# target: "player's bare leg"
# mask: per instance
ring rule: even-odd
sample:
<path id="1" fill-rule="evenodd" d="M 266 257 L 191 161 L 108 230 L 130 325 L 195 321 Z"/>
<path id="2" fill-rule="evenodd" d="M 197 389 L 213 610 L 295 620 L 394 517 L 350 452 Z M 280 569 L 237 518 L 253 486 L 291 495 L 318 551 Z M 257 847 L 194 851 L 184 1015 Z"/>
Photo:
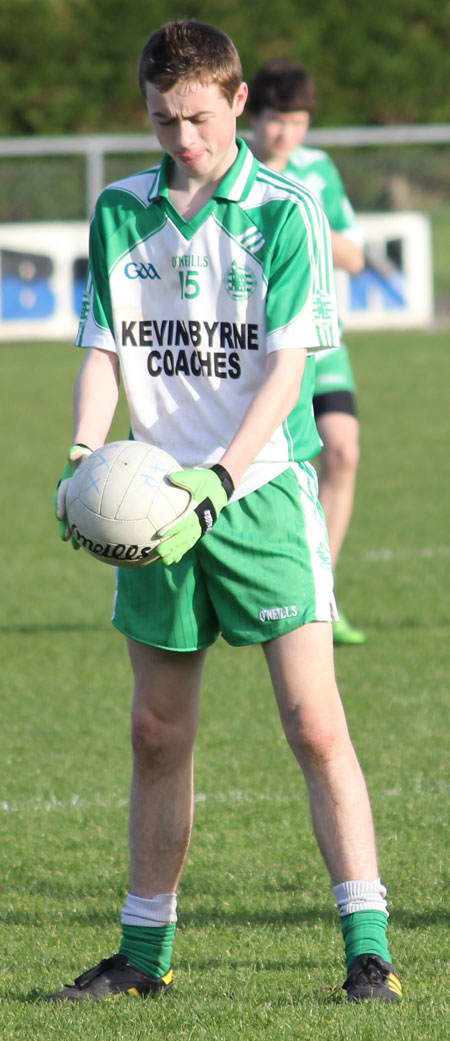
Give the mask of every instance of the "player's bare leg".
<path id="1" fill-rule="evenodd" d="M 135 680 L 132 717 L 133 773 L 130 804 L 130 891 L 137 896 L 148 898 L 157 894 L 175 892 L 187 852 L 191 833 L 193 809 L 193 748 L 197 727 L 199 695 L 205 652 L 173 653 L 128 640 L 129 652 Z"/>
<path id="2" fill-rule="evenodd" d="M 351 742 L 334 674 L 331 624 L 315 622 L 264 645 L 286 737 L 303 771 L 308 788 L 313 824 L 318 843 L 333 882 L 345 942 L 347 977 L 343 985 L 350 1001 L 357 1001 L 372 998 L 389 1002 L 401 999 L 402 987 L 391 961 L 387 939 L 386 892 L 379 877 L 372 815 L 365 781 Z"/>
<path id="3" fill-rule="evenodd" d="M 131 886 L 122 914 L 122 939 L 118 953 L 105 959 L 76 979 L 75 983 L 47 996 L 50 1001 L 97 1001 L 122 993 L 155 997 L 170 991 L 173 980 L 171 961 L 176 919 L 176 890 L 189 846 L 193 811 L 193 747 L 196 735 L 200 684 L 205 652 L 171 653 L 128 640 L 135 683 L 132 712 L 133 774 L 130 805 L 130 842 Z"/>
<path id="4" fill-rule="evenodd" d="M 314 622 L 263 645 L 270 671 L 283 727 L 289 744 L 303 771 L 308 788 L 313 825 L 320 849 L 334 885 L 349 879 L 372 880 L 378 877 L 377 859 L 371 811 L 365 780 L 350 738 L 343 708 L 335 680 L 333 658 L 331 624 Z"/>
<path id="5" fill-rule="evenodd" d="M 359 424 L 356 417 L 342 412 L 325 412 L 316 419 L 319 432 L 323 442 L 323 447 L 320 458 L 319 496 L 324 512 L 328 529 L 332 566 L 335 570 L 352 515 L 357 470 L 359 458 Z M 365 634 L 350 624 L 340 610 L 339 619 L 333 626 L 334 643 L 339 644 L 360 644 L 365 642 Z"/>
<path id="6" fill-rule="evenodd" d="M 355 416 L 337 412 L 321 414 L 317 419 L 317 425 L 323 444 L 320 460 L 319 496 L 326 518 L 329 537 L 332 567 L 336 567 L 342 545 L 350 522 L 353 506 L 357 470 L 359 458 L 359 423 Z"/>

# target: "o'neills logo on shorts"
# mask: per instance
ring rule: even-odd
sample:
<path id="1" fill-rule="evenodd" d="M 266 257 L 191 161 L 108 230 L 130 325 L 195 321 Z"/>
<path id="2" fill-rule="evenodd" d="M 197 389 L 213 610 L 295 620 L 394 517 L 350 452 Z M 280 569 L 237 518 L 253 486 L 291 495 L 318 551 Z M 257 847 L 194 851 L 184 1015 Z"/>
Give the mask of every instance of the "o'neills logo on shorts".
<path id="1" fill-rule="evenodd" d="M 292 618 L 298 616 L 298 609 L 295 605 L 283 606 L 259 610 L 259 620 L 263 622 L 286 619 L 287 618 Z"/>

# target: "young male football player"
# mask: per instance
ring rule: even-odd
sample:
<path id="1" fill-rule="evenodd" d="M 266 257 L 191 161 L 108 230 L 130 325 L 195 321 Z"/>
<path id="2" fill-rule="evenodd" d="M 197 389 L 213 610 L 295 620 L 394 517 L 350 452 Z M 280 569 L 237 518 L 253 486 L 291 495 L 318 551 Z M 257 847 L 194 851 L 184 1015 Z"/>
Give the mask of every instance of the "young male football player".
<path id="1" fill-rule="evenodd" d="M 252 147 L 256 157 L 270 167 L 303 184 L 318 196 L 330 223 L 334 265 L 356 275 L 364 265 L 363 251 L 354 213 L 336 166 L 326 153 L 303 144 L 316 104 L 315 84 L 310 74 L 301 66 L 282 60 L 273 60 L 259 70 L 250 86 L 247 109 L 254 134 Z M 333 571 L 336 567 L 340 552 L 351 518 L 359 453 L 359 428 L 355 398 L 355 383 L 347 349 L 344 345 L 338 352 L 317 354 L 316 379 L 313 402 L 316 421 L 323 444 L 320 461 L 319 496 L 326 517 Z M 362 644 L 365 640 L 365 634 L 350 624 L 340 611 L 339 618 L 333 624 L 334 643 L 339 644 Z"/>
<path id="2" fill-rule="evenodd" d="M 172 951 L 177 913 L 177 892 L 190 839 L 193 811 L 193 756 L 204 654 L 220 633 L 233 646 L 262 643 L 286 736 L 307 780 L 314 829 L 336 893 L 346 946 L 348 998 L 395 1000 L 402 992 L 386 944 L 386 893 L 379 876 L 369 798 L 350 738 L 334 675 L 332 645 L 333 593 L 325 524 L 317 500 L 315 471 L 308 462 L 319 444 L 311 407 L 315 350 L 338 342 L 329 236 L 323 211 L 311 193 L 261 166 L 243 141 L 236 140 L 236 122 L 248 97 L 236 48 L 218 28 L 193 21 L 176 21 L 159 28 L 147 41 L 140 61 L 140 82 L 152 122 L 165 154 L 161 165 L 108 187 L 100 196 L 92 224 L 89 272 L 78 341 L 87 353 L 76 382 L 74 441 L 58 492 L 57 515 L 67 538 L 64 500 L 73 467 L 107 438 L 117 399 L 120 370 L 128 398 L 133 436 L 165 448 L 181 462 L 173 481 L 192 492 L 195 510 L 169 529 L 160 545 L 161 561 L 137 570 L 119 569 L 114 624 L 127 638 L 134 679 L 132 715 L 133 773 L 130 810 L 131 889 L 122 912 L 121 950 L 48 997 L 52 1000 L 98 1000 L 124 991 L 144 996 L 163 994 L 172 986 Z M 327 320 L 318 320 L 320 302 L 327 303 Z"/>

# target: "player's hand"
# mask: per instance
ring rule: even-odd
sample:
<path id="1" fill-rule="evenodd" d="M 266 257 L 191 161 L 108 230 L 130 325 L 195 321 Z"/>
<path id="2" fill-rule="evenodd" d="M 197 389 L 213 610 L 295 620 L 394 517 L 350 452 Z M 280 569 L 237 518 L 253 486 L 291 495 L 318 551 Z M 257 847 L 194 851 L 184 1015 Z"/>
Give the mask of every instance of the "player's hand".
<path id="1" fill-rule="evenodd" d="M 168 474 L 168 479 L 175 485 L 188 491 L 191 496 L 191 512 L 180 521 L 171 526 L 164 526 L 156 535 L 164 540 L 157 546 L 157 553 L 167 565 L 177 563 L 196 543 L 201 537 L 210 531 L 234 490 L 232 479 L 224 467 L 218 464 L 210 469 L 193 469 Z"/>
<path id="2" fill-rule="evenodd" d="M 84 445 L 77 444 L 70 447 L 65 467 L 57 486 L 53 499 L 53 504 L 54 514 L 59 523 L 60 538 L 64 541 L 68 541 L 71 537 L 66 515 L 66 499 L 68 487 L 71 479 L 75 471 L 92 452 L 91 449 Z M 72 545 L 77 551 L 80 547 L 76 540 L 72 538 Z"/>

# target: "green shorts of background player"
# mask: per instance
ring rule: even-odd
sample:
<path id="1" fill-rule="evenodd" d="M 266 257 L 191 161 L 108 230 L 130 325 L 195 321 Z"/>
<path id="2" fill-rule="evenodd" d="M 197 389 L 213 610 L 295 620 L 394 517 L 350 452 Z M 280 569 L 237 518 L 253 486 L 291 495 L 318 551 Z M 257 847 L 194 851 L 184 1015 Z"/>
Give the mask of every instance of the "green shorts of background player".
<path id="1" fill-rule="evenodd" d="M 141 84 L 152 121 L 166 157 L 158 170 L 128 185 L 111 188 L 97 206 L 91 255 L 95 313 L 91 322 L 88 303 L 82 315 L 80 338 L 87 351 L 75 384 L 73 447 L 57 493 L 56 512 L 66 538 L 65 496 L 75 466 L 107 439 L 118 398 L 119 375 L 124 373 L 134 437 L 143 398 L 145 418 L 168 387 L 179 408 L 157 412 L 148 440 L 165 424 L 164 447 L 174 450 L 178 419 L 190 416 L 194 401 L 198 422 L 180 422 L 184 446 L 182 469 L 170 478 L 192 493 L 193 512 L 164 532 L 158 550 L 161 560 L 128 576 L 120 570 L 113 623 L 126 635 L 133 675 L 132 728 L 133 770 L 130 801 L 130 888 L 122 912 L 120 950 L 76 978 L 75 983 L 47 996 L 50 1001 L 100 1000 L 123 992 L 142 997 L 168 994 L 173 984 L 172 956 L 177 918 L 177 898 L 193 825 L 194 757 L 202 676 L 207 649 L 221 631 L 230 644 L 261 643 L 285 734 L 305 778 L 316 840 L 331 879 L 342 924 L 347 970 L 344 986 L 349 1000 L 397 1000 L 402 992 L 388 949 L 386 891 L 380 880 L 371 811 L 365 781 L 351 741 L 334 673 L 332 632 L 333 598 L 329 549 L 314 469 L 308 464 L 310 440 L 303 434 L 305 457 L 299 465 L 288 418 L 309 385 L 303 422 L 313 425 L 307 347 L 321 346 L 324 327 L 316 328 L 310 294 L 323 301 L 331 268 L 327 228 L 315 199 L 279 178 L 270 179 L 245 146 L 236 143 L 236 119 L 244 109 L 247 92 L 235 46 L 220 29 L 184 20 L 161 27 L 146 42 L 140 64 Z M 217 306 L 216 328 L 244 294 L 245 313 L 255 314 L 245 348 L 235 361 L 228 386 L 220 342 L 215 353 L 219 374 L 175 378 L 173 372 L 154 375 L 155 355 L 138 344 L 139 322 L 133 318 L 140 300 L 149 304 L 141 331 L 148 341 L 152 329 L 150 317 L 173 285 L 172 315 L 177 307 L 198 340 L 201 329 L 193 283 L 177 277 L 172 243 L 187 240 L 220 234 L 222 256 L 229 250 L 224 276 L 216 264 L 206 274 L 216 280 L 214 295 L 205 296 L 202 307 Z M 129 257 L 122 254 L 122 221 L 129 240 L 132 228 L 140 229 L 136 250 L 144 250 L 160 281 L 143 280 L 138 288 L 127 276 Z M 191 464 L 187 453 L 210 438 L 214 451 Z M 222 402 L 235 401 L 230 435 L 221 443 L 230 414 Z M 270 264 L 264 279 L 248 245 Z M 264 222 L 256 226 L 255 199 L 266 208 Z M 299 256 L 308 257 L 315 251 L 316 263 L 306 262 L 300 278 Z M 199 421 L 206 404 L 216 422 Z M 265 342 L 255 350 L 260 324 Z M 338 326 L 331 315 L 331 346 Z M 314 215 L 315 237 L 305 230 Z M 150 232 L 159 235 L 165 233 L 154 248 Z M 142 368 L 134 387 L 134 363 Z M 276 316 L 270 310 L 279 295 Z M 242 374 L 235 386 L 238 362 Z"/>
<path id="2" fill-rule="evenodd" d="M 318 196 L 330 223 L 334 265 L 356 275 L 364 266 L 363 251 L 354 213 L 335 165 L 326 153 L 303 144 L 316 104 L 315 81 L 304 68 L 294 63 L 275 59 L 259 70 L 250 86 L 248 107 L 253 134 L 252 147 L 258 158 L 270 167 L 303 184 Z M 318 356 L 314 408 L 318 428 L 323 445 L 318 463 L 320 474 L 319 492 L 327 523 L 333 569 L 336 569 L 352 513 L 359 456 L 359 426 L 356 408 L 354 379 L 346 348 L 342 348 L 342 356 Z M 364 633 L 350 625 L 340 611 L 339 621 L 334 623 L 334 643 L 359 644 L 365 641 Z"/>

